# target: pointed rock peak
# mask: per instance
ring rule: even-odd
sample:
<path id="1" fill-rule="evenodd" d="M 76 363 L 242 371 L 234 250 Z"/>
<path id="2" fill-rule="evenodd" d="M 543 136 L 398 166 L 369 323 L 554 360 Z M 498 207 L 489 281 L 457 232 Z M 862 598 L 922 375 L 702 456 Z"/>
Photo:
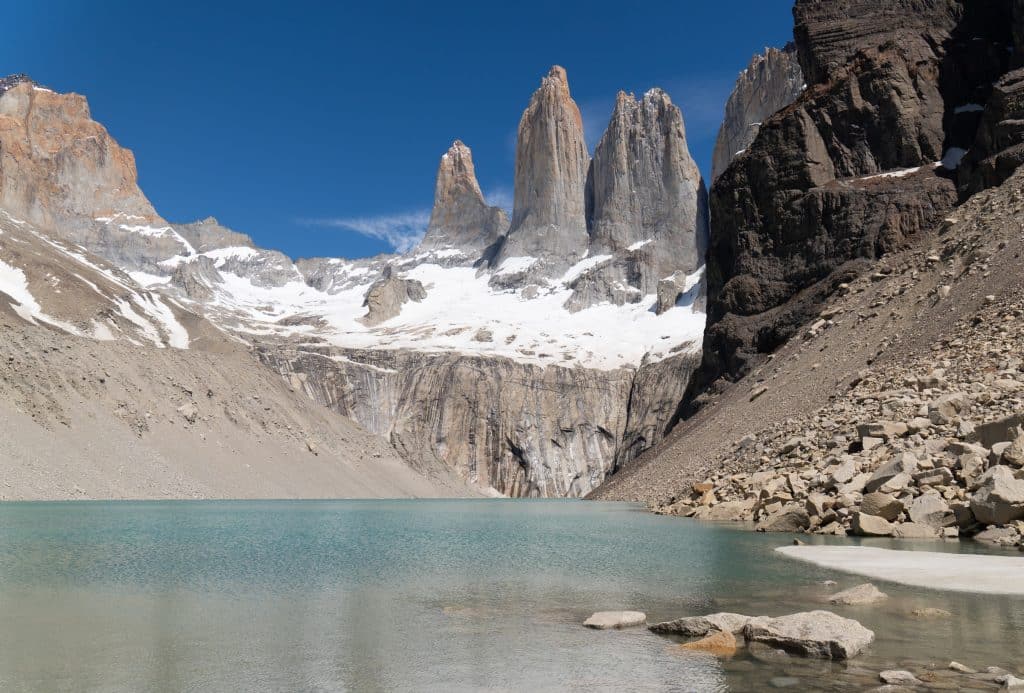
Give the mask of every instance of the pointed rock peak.
<path id="1" fill-rule="evenodd" d="M 471 151 L 469 147 L 464 144 L 461 140 L 456 139 L 448 150 L 443 156 L 442 159 L 450 158 L 462 158 L 471 159 Z"/>
<path id="2" fill-rule="evenodd" d="M 470 148 L 460 140 L 456 140 L 441 158 L 436 179 L 434 204 L 427 231 L 419 247 L 420 250 L 436 250 L 450 248 L 462 250 L 475 259 L 476 253 L 496 241 L 508 228 L 507 216 L 501 209 L 487 206 L 476 177 Z"/>
<path id="3" fill-rule="evenodd" d="M 568 91 L 568 86 L 567 71 L 562 67 L 554 64 L 550 69 L 547 75 L 544 79 L 542 83 L 545 86 L 549 84 L 562 86 Z"/>
<path id="4" fill-rule="evenodd" d="M 761 123 L 796 100 L 804 88 L 804 78 L 794 45 L 789 43 L 784 49 L 767 48 L 764 53 L 754 56 L 747 68 L 740 73 L 726 106 L 724 119 L 719 132 L 713 155 L 712 181 L 717 179 L 735 157 L 744 152 L 752 145 L 760 129 Z"/>
<path id="5" fill-rule="evenodd" d="M 448 196 L 453 190 L 457 189 L 461 192 L 475 195 L 482 204 L 484 202 L 475 173 L 471 150 L 460 140 L 455 140 L 449 149 L 442 157 L 438 172 L 435 193 L 435 205 L 444 197 Z"/>
<path id="6" fill-rule="evenodd" d="M 643 101 L 649 103 L 656 103 L 666 105 L 671 105 L 672 101 L 668 93 L 658 87 L 653 87 L 644 94 Z"/>
<path id="7" fill-rule="evenodd" d="M 522 115 L 518 130 L 515 168 L 513 221 L 501 253 L 493 259 L 497 264 L 509 257 L 533 257 L 542 260 L 536 265 L 552 274 L 559 274 L 584 256 L 587 250 L 584 190 L 589 154 L 584 141 L 582 119 L 578 106 L 570 96 L 565 69 L 555 65 L 549 72 Z"/>
<path id="8" fill-rule="evenodd" d="M 702 243 L 707 234 L 707 208 L 706 195 L 699 171 L 689 152 L 681 112 L 662 89 L 655 88 L 646 92 L 639 102 L 634 95 L 620 92 L 607 129 L 596 147 L 587 182 L 587 217 L 589 222 L 591 255 L 642 251 L 647 258 L 645 268 L 626 278 L 644 295 L 656 292 L 659 279 L 674 273 L 684 276 L 693 274 L 702 262 Z"/>

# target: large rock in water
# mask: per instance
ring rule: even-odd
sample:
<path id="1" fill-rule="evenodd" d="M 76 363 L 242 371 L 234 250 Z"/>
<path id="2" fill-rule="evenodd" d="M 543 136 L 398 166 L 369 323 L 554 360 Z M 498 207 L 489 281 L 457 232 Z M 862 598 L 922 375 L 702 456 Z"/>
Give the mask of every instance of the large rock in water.
<path id="1" fill-rule="evenodd" d="M 761 125 L 767 118 L 795 101 L 805 87 L 802 71 L 797 57 L 795 44 L 790 43 L 783 49 L 767 48 L 765 53 L 754 56 L 750 64 L 739 76 L 726 105 L 724 120 L 718 134 L 713 154 L 712 181 L 716 180 L 734 158 L 745 151 L 754 142 Z"/>
<path id="2" fill-rule="evenodd" d="M 496 266 L 509 257 L 539 257 L 553 277 L 584 256 L 589 239 L 586 225 L 584 192 L 589 160 L 579 108 L 571 97 L 566 72 L 561 66 L 553 66 L 533 96 L 520 121 L 518 132 L 515 167 L 513 216 L 507 238 L 497 257 Z"/>
<path id="3" fill-rule="evenodd" d="M 841 617 L 829 611 L 814 611 L 775 618 L 764 617 L 753 619 L 744 627 L 743 633 L 748 641 L 764 643 L 799 655 L 825 659 L 842 660 L 855 657 L 874 641 L 874 633 L 856 621 Z"/>
<path id="4" fill-rule="evenodd" d="M 470 148 L 457 139 L 441 158 L 436 179 L 434 204 L 428 228 L 419 246 L 419 250 L 459 249 L 475 256 L 502 237 L 510 224 L 504 210 L 486 204 L 476 177 Z"/>
<path id="5" fill-rule="evenodd" d="M 700 640 L 683 644 L 681 648 L 687 650 L 702 652 L 722 657 L 731 657 L 736 653 L 737 647 L 737 640 L 733 633 L 725 631 L 721 631 L 710 634 Z"/>
<path id="6" fill-rule="evenodd" d="M 670 634 L 688 636 L 705 636 L 715 631 L 719 631 L 739 634 L 753 617 L 732 613 L 717 613 L 705 616 L 686 617 L 649 626 L 649 630 L 661 634 Z"/>
<path id="7" fill-rule="evenodd" d="M 647 616 L 642 612 L 632 611 L 607 611 L 605 612 L 597 612 L 584 621 L 584 626 L 594 629 L 620 629 L 644 625 Z"/>
<path id="8" fill-rule="evenodd" d="M 973 130 L 959 127 L 956 108 L 973 98 L 984 98 L 1007 58 L 1003 29 L 978 33 L 977 29 L 1010 24 L 998 19 L 1004 3 L 961 3 L 954 0 L 838 0 L 834 2 L 798 0 L 794 9 L 796 50 L 808 86 L 795 103 L 765 120 L 753 144 L 717 178 L 710 195 L 713 227 L 708 258 L 708 328 L 705 334 L 704 361 L 694 389 L 698 394 L 721 378 L 734 379 L 745 374 L 762 353 L 772 352 L 819 312 L 823 300 L 850 274 L 860 271 L 858 260 L 872 260 L 909 242 L 915 235 L 933 230 L 958 200 L 954 183 L 936 165 L 950 147 L 969 148 Z M 871 179 L 874 174 L 918 168 L 916 175 Z"/>

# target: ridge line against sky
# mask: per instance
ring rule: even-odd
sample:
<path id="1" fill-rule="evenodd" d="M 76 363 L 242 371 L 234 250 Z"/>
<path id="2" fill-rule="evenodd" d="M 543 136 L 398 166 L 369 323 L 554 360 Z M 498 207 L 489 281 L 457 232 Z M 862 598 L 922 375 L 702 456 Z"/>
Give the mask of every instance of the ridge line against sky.
<path id="1" fill-rule="evenodd" d="M 714 141 L 735 76 L 766 46 L 782 46 L 792 38 L 791 2 L 739 0 L 708 5 L 657 0 L 625 9 L 621 3 L 533 1 L 509 5 L 462 2 L 317 5 L 306 1 L 270 7 L 244 3 L 155 2 L 52 0 L 46 3 L 19 3 L 5 10 L 8 25 L 17 28 L 0 47 L 0 74 L 24 72 L 54 90 L 86 94 L 95 118 L 136 155 L 141 187 L 162 215 L 179 223 L 212 216 L 265 246 L 295 257 L 328 256 L 363 257 L 413 245 L 429 219 L 438 160 L 456 138 L 472 148 L 478 178 L 490 204 L 510 208 L 516 131 L 520 115 L 551 64 L 566 66 L 572 93 L 583 114 L 586 140 L 591 152 L 606 126 L 619 89 L 640 94 L 659 85 L 683 111 L 690 150 L 707 179 Z"/>

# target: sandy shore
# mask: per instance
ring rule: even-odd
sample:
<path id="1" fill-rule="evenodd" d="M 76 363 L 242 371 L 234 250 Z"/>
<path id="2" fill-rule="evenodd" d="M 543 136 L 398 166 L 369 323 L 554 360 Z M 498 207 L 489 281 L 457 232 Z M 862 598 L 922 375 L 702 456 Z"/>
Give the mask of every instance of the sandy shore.
<path id="1" fill-rule="evenodd" d="M 835 570 L 922 588 L 989 594 L 1024 595 L 1024 556 L 968 554 L 892 550 L 859 546 L 806 546 L 782 546 L 775 550 L 788 557 Z"/>

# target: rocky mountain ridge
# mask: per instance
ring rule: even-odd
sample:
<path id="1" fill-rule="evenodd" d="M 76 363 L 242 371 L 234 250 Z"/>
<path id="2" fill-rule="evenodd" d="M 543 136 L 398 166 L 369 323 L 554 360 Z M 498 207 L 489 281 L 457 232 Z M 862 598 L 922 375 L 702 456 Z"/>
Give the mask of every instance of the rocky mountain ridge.
<path id="1" fill-rule="evenodd" d="M 662 91 L 652 91 L 640 101 L 622 95 L 594 166 L 587 157 L 578 110 L 570 97 L 564 69 L 553 68 L 523 115 L 517 172 L 517 203 L 510 229 L 502 211 L 486 205 L 476 180 L 469 148 L 457 141 L 440 162 L 431 224 L 421 246 L 409 254 L 354 261 L 326 258 L 294 262 L 209 219 L 191 224 L 170 224 L 158 216 L 137 186 L 133 157 L 92 120 L 82 97 L 54 94 L 22 79 L 0 96 L 1 185 L 6 183 L 3 204 L 13 216 L 47 230 L 57 240 L 105 258 L 129 273 L 125 280 L 203 317 L 249 345 L 261 361 L 283 375 L 292 387 L 386 438 L 420 471 L 450 470 L 479 487 L 512 495 L 577 496 L 591 491 L 611 471 L 660 439 L 697 361 L 696 348 L 703 326 L 699 245 L 706 234 L 707 212 L 702 182 L 686 148 L 681 114 Z M 655 176 L 644 199 L 631 201 L 616 190 Z M 532 238 L 531 255 L 510 255 L 517 237 Z M 588 201 L 596 211 L 595 241 L 588 227 Z M 28 135 L 34 128 L 46 131 L 49 142 Z"/>

